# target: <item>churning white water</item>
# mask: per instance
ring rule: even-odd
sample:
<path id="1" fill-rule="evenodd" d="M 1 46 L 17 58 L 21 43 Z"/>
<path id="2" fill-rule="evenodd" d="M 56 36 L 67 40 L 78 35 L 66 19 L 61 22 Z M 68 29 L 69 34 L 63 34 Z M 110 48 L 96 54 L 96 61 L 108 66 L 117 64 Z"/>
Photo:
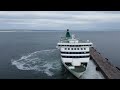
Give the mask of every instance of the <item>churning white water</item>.
<path id="1" fill-rule="evenodd" d="M 43 72 L 45 74 L 51 77 L 56 74 L 54 71 L 61 72 L 61 65 L 62 63 L 60 61 L 59 53 L 57 49 L 51 49 L 49 50 L 44 50 L 36 51 L 27 55 L 22 56 L 21 58 L 16 60 L 14 59 L 11 60 L 12 65 L 15 65 L 18 69 L 23 70 L 31 70 Z M 86 71 L 81 78 L 82 79 L 102 79 L 104 78 L 100 72 L 96 71 L 96 67 L 92 60 L 91 59 L 89 63 Z"/>

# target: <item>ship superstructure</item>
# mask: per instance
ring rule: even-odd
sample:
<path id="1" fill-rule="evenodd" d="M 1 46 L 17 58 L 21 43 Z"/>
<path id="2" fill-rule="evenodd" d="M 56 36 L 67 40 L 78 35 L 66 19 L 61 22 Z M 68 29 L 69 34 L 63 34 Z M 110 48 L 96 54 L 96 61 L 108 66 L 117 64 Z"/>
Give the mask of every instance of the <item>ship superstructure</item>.
<path id="1" fill-rule="evenodd" d="M 75 38 L 75 35 L 71 35 L 69 31 L 69 30 L 68 28 L 65 36 L 66 37 L 61 37 L 60 41 L 57 43 L 57 47 L 60 51 L 61 55 L 61 60 L 64 66 L 74 75 L 78 78 L 80 78 L 80 77 L 84 72 L 86 69 L 89 62 L 90 56 L 90 47 L 94 46 L 93 45 L 92 42 L 88 41 L 90 40 L 85 41 L 79 40 Z"/>

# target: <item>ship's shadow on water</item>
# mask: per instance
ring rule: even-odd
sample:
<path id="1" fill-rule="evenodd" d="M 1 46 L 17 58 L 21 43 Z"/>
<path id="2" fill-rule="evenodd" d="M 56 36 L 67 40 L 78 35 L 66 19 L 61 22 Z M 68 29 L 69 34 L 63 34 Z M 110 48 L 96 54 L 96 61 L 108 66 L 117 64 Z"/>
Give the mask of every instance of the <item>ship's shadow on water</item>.
<path id="1" fill-rule="evenodd" d="M 36 78 L 43 79 L 78 79 L 70 73 L 63 65 L 64 64 L 62 64 L 60 59 L 61 59 L 59 51 L 56 49 L 51 49 L 49 50 L 44 50 L 36 51 L 32 53 L 25 55 L 24 55 L 18 59 L 12 59 L 11 61 L 12 65 L 16 66 L 18 68 L 16 69 L 28 71 L 33 71 L 35 72 L 31 74 L 37 75 L 37 77 L 33 77 L 31 78 L 38 79 Z M 90 65 L 89 63 L 88 68 L 85 73 L 81 78 L 82 79 L 95 79 L 93 78 L 98 79 L 96 78 L 100 79 L 102 78 L 100 74 L 100 73 L 95 71 L 95 65 L 90 60 Z"/>

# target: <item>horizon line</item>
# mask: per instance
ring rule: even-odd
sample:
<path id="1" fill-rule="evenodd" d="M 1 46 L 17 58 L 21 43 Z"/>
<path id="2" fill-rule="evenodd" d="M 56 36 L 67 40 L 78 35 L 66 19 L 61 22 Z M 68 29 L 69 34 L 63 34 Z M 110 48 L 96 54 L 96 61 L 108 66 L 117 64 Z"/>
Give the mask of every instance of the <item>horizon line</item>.
<path id="1" fill-rule="evenodd" d="M 61 29 L 57 30 L 45 29 L 0 29 L 0 31 L 16 31 L 21 32 L 17 30 L 26 31 L 66 31 L 67 29 L 63 30 L 59 30 Z M 69 29 L 71 31 L 114 31 L 112 30 L 116 31 L 120 31 L 119 29 L 115 29 L 109 30 L 111 29 L 107 30 L 109 29 L 105 29 L 103 30 L 104 29 L 98 30 L 99 29 L 96 30 L 92 29 L 94 30 L 90 29 L 86 29 L 80 30 L 76 30 L 70 29 L 72 30 Z"/>

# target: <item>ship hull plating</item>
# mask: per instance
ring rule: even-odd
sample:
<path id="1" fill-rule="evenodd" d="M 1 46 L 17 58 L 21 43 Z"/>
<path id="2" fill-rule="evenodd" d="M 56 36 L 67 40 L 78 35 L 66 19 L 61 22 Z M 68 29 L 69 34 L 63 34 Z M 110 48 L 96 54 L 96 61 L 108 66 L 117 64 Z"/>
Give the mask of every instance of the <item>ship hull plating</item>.
<path id="1" fill-rule="evenodd" d="M 71 69 L 69 69 L 69 67 L 61 60 L 62 63 L 66 69 L 76 77 L 79 79 L 80 79 L 80 78 L 84 73 L 86 70 L 86 66 L 84 71 L 77 72 Z"/>

